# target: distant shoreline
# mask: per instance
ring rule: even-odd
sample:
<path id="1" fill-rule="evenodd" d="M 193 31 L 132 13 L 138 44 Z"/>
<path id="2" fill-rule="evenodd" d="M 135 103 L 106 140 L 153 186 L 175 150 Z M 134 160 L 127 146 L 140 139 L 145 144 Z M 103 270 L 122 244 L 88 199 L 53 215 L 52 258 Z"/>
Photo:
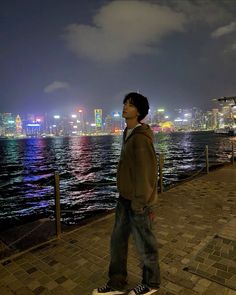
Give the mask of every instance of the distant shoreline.
<path id="1" fill-rule="evenodd" d="M 78 135 L 57 135 L 49 134 L 33 136 L 32 135 L 14 136 L 0 136 L 0 140 L 15 139 L 19 139 L 38 138 L 74 138 L 86 136 L 120 136 L 122 135 L 122 131 L 121 133 L 107 133 L 103 132 L 105 133 L 86 133 Z M 162 131 L 154 132 L 154 134 L 158 134 L 179 133 L 200 133 L 198 132 L 206 133 L 204 132 L 214 133 L 214 130 L 176 130 L 172 131 Z"/>

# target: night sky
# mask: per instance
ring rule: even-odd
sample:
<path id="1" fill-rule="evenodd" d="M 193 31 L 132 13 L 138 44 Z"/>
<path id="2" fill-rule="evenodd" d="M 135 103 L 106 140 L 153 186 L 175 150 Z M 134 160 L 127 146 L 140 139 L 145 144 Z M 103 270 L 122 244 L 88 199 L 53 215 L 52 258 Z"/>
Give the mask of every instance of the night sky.
<path id="1" fill-rule="evenodd" d="M 131 91 L 137 91 L 149 97 L 151 107 L 164 107 L 170 112 L 176 108 L 199 107 L 206 110 L 214 106 L 210 98 L 236 95 L 236 1 L 184 0 L 127 1 L 79 0 L 1 0 L 0 7 L 0 112 L 24 113 L 67 112 L 80 105 L 88 109 L 103 108 L 105 113 L 120 110 L 124 94 Z"/>

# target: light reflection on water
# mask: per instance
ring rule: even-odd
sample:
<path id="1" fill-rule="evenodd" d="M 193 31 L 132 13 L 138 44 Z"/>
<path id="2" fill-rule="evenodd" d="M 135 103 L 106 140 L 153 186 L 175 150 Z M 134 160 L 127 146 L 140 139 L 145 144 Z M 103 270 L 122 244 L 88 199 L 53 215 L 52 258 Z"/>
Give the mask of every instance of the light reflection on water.
<path id="1" fill-rule="evenodd" d="M 61 201 L 64 221 L 68 223 L 76 223 L 99 212 L 110 210 L 114 207 L 117 194 L 115 183 L 117 164 L 120 152 L 122 138 L 118 136 L 100 136 L 96 137 L 81 137 L 35 138 L 0 141 L 0 227 L 14 225 L 19 219 L 52 216 L 54 203 L 53 196 L 53 171 L 59 171 L 60 177 Z M 210 163 L 229 162 L 230 144 L 229 138 L 210 133 L 197 133 L 183 133 L 161 134 L 155 135 L 155 146 L 157 153 L 165 154 L 164 179 L 164 184 L 168 185 L 178 182 L 183 176 L 199 169 L 204 165 L 204 156 L 198 159 L 204 150 L 205 144 L 209 146 Z"/>

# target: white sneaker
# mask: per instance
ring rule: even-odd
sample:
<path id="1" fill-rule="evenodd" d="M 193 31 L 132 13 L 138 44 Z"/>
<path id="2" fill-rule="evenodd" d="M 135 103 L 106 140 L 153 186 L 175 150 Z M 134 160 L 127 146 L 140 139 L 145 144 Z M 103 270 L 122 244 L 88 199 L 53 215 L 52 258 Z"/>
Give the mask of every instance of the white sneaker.
<path id="1" fill-rule="evenodd" d="M 118 295 L 124 294 L 126 292 L 115 290 L 106 285 L 106 286 L 100 288 L 94 289 L 92 295 Z"/>
<path id="2" fill-rule="evenodd" d="M 131 290 L 128 294 L 129 295 L 146 295 L 157 294 L 155 293 L 159 290 L 156 288 L 151 288 L 143 284 L 139 284 L 138 286 Z"/>

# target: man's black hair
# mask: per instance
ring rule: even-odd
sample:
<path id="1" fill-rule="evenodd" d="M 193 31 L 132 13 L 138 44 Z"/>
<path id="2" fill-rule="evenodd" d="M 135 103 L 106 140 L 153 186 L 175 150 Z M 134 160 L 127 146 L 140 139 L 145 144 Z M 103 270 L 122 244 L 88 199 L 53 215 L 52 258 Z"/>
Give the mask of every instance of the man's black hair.
<path id="1" fill-rule="evenodd" d="M 124 105 L 129 99 L 129 102 L 133 104 L 137 109 L 139 113 L 138 119 L 138 123 L 139 122 L 145 118 L 148 113 L 149 109 L 149 103 L 147 97 L 146 97 L 141 94 L 135 92 L 131 92 L 127 94 L 126 94 L 124 98 L 123 103 Z"/>

